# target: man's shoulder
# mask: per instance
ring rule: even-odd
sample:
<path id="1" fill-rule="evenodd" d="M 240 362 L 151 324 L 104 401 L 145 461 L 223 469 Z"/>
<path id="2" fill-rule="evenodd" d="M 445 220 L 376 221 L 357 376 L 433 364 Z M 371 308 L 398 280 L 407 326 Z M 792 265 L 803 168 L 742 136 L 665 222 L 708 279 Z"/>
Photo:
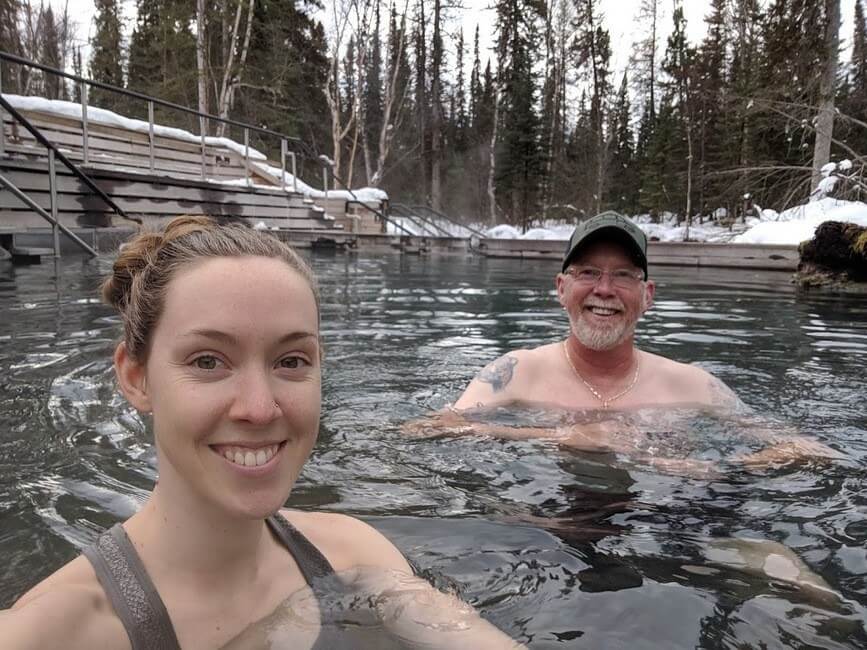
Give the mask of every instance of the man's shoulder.
<path id="1" fill-rule="evenodd" d="M 548 364 L 555 357 L 562 354 L 561 347 L 562 343 L 561 342 L 546 344 L 531 348 L 523 348 L 510 351 L 504 354 L 488 364 L 485 368 L 498 364 L 507 364 L 515 368 L 519 364 L 524 368 L 535 368 L 542 364 Z"/>
<path id="2" fill-rule="evenodd" d="M 679 362 L 664 356 L 644 351 L 642 353 L 644 358 L 642 362 L 645 368 L 652 369 L 656 372 L 664 374 L 668 379 L 678 379 L 690 381 L 694 381 L 698 379 L 708 380 L 713 379 L 713 375 L 709 372 L 699 366 L 689 363 Z"/>
<path id="3" fill-rule="evenodd" d="M 517 349 L 508 352 L 490 362 L 482 368 L 476 376 L 477 379 L 491 385 L 495 392 L 499 389 L 509 384 L 513 379 L 521 381 L 532 379 L 535 374 L 549 369 L 548 365 L 556 353 L 559 344 L 548 344 L 532 348 Z"/>
<path id="4" fill-rule="evenodd" d="M 743 406 L 736 394 L 720 379 L 709 371 L 695 364 L 679 362 L 660 355 L 644 352 L 645 359 L 644 363 L 646 368 L 653 371 L 658 380 L 665 382 L 673 392 L 682 397 L 684 401 L 695 402 L 715 407 L 726 408 L 739 408 Z"/>

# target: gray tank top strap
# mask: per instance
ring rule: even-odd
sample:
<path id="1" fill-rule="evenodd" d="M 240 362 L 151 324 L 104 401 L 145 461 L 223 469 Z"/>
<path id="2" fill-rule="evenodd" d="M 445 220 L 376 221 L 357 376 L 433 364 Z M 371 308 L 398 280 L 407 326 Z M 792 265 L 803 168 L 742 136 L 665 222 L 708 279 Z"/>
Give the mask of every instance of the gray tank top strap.
<path id="1" fill-rule="evenodd" d="M 281 514 L 277 513 L 265 519 L 271 530 L 287 549 L 295 560 L 308 585 L 313 586 L 315 580 L 335 574 L 334 569 L 322 553 L 299 531 Z"/>
<path id="2" fill-rule="evenodd" d="M 122 622 L 131 642 L 132 650 L 180 650 L 180 646 L 167 611 L 139 556 L 121 525 L 117 523 L 107 532 L 100 536 L 95 545 L 84 549 L 84 554 L 93 566 L 96 575 L 115 611 Z"/>

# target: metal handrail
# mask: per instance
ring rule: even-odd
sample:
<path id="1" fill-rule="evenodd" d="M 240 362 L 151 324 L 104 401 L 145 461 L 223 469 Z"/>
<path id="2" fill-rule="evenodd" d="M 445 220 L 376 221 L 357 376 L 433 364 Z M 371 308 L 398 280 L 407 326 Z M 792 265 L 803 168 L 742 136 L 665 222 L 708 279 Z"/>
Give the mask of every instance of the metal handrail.
<path id="1" fill-rule="evenodd" d="M 420 225 L 424 231 L 431 227 L 434 231 L 433 236 L 440 237 L 440 236 L 453 237 L 453 235 L 430 218 L 417 214 L 407 205 L 400 203 L 392 203 L 391 207 L 398 212 L 398 216 L 407 219 L 415 225 Z"/>
<path id="2" fill-rule="evenodd" d="M 347 204 L 356 204 L 361 206 L 371 212 L 385 223 L 391 223 L 397 228 L 409 236 L 417 236 L 405 228 L 400 224 L 389 218 L 385 214 L 361 201 L 355 193 L 334 171 L 333 167 L 325 156 L 320 156 L 319 160 L 323 167 L 323 174 L 326 174 L 325 180 L 328 174 L 335 180 L 334 187 L 339 183 L 342 187 L 346 188 L 346 190 L 352 198 Z M 328 196 L 327 189 L 327 180 L 326 185 L 325 199 L 327 200 Z"/>
<path id="3" fill-rule="evenodd" d="M 45 210 L 4 176 L 0 173 L 0 183 L 20 200 L 42 217 L 69 237 L 80 247 L 95 257 L 99 254 L 65 226 L 46 212 Z M 55 256 L 59 252 L 59 247 L 55 238 Z M 56 206 L 55 202 L 52 206 Z"/>
<path id="4" fill-rule="evenodd" d="M 35 62 L 20 56 L 0 51 L 0 59 L 28 66 L 66 78 L 86 85 L 111 91 L 126 96 L 132 97 L 203 118 L 235 126 L 289 141 L 302 142 L 299 138 L 285 135 L 265 128 L 199 111 L 188 107 L 102 82 L 92 80 Z"/>
<path id="5" fill-rule="evenodd" d="M 119 217 L 142 225 L 141 219 L 127 215 L 116 203 L 83 172 L 62 153 L 57 146 L 52 143 L 22 115 L 0 94 L 0 106 L 31 133 L 36 140 L 54 154 L 55 157 L 59 160 L 92 191 L 104 201 Z"/>
<path id="6" fill-rule="evenodd" d="M 407 235 L 413 237 L 418 236 L 393 219 L 386 216 L 378 210 L 370 206 L 357 198 L 346 201 L 347 206 L 353 204 L 361 206 L 371 212 L 385 223 L 390 223 Z M 355 196 L 351 190 L 347 190 L 354 196 Z"/>
<path id="7" fill-rule="evenodd" d="M 443 237 L 442 232 L 438 232 L 436 228 L 427 223 L 424 219 L 413 213 L 400 212 L 396 214 L 395 218 L 399 218 L 406 222 L 408 222 L 415 227 L 420 229 L 422 237 L 423 236 Z"/>
<path id="8" fill-rule="evenodd" d="M 408 206 L 414 211 L 422 210 L 430 213 L 441 219 L 465 229 L 481 238 L 485 238 L 486 237 L 485 233 L 461 223 L 460 223 L 443 213 L 428 206 L 422 205 Z"/>
<path id="9" fill-rule="evenodd" d="M 155 169 L 154 142 L 154 104 L 199 117 L 201 164 L 201 179 L 206 180 L 206 126 L 211 120 L 243 129 L 245 143 L 244 148 L 245 178 L 249 181 L 250 175 L 249 146 L 249 132 L 251 131 L 276 138 L 280 142 L 281 156 L 281 188 L 286 190 L 285 182 L 287 146 L 290 141 L 303 147 L 304 143 L 298 138 L 247 123 L 203 112 L 178 104 L 102 82 L 92 80 L 6 52 L 0 51 L 0 59 L 41 70 L 78 83 L 81 89 L 83 161 L 86 166 L 89 162 L 87 102 L 88 94 L 88 87 L 100 88 L 120 95 L 141 100 L 147 102 L 149 131 L 149 168 L 152 173 Z M 287 152 L 291 159 L 293 177 L 297 176 L 295 152 Z M 297 191 L 297 180 L 293 182 L 294 191 Z M 2 132 L 0 132 L 0 148 L 2 148 Z"/>

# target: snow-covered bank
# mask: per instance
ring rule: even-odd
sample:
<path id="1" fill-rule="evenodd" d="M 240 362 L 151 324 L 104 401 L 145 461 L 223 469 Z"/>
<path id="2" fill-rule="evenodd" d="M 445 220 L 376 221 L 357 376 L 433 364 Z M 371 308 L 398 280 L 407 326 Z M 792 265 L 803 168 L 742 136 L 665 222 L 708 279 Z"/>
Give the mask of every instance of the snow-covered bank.
<path id="1" fill-rule="evenodd" d="M 792 208 L 779 214 L 775 220 L 763 220 L 758 222 L 745 232 L 731 239 L 736 243 L 789 244 L 796 245 L 803 241 L 812 239 L 817 227 L 825 221 L 836 221 L 853 223 L 867 227 L 867 203 L 823 198 L 822 199 Z"/>
<path id="2" fill-rule="evenodd" d="M 691 241 L 719 243 L 746 243 L 796 245 L 803 241 L 811 239 L 818 225 L 826 221 L 850 222 L 867 227 L 867 203 L 839 200 L 826 197 L 779 213 L 769 209 L 763 210 L 761 218 L 751 217 L 744 223 L 735 223 L 731 229 L 710 223 L 691 225 L 688 236 Z M 490 228 L 475 226 L 489 238 L 535 240 L 569 240 L 574 225 L 550 222 L 522 233 L 512 225 L 500 225 Z M 686 236 L 686 227 L 677 223 L 673 215 L 667 214 L 657 223 L 653 223 L 648 215 L 632 217 L 652 241 L 683 241 Z M 432 235 L 431 228 L 426 232 L 411 222 L 401 219 L 395 220 L 408 230 L 418 235 Z M 440 225 L 454 236 L 467 237 L 471 233 L 459 226 L 444 223 Z M 405 234 L 390 223 L 388 231 L 397 234 Z"/>

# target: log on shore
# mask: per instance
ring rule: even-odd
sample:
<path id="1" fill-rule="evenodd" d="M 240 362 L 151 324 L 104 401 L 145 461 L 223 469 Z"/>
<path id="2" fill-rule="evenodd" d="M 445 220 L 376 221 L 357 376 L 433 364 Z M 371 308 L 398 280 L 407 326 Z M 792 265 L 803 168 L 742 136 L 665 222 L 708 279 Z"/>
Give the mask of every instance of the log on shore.
<path id="1" fill-rule="evenodd" d="M 800 288 L 821 287 L 836 289 L 850 289 L 867 291 L 867 228 L 850 223 L 831 221 L 823 222 L 817 229 L 813 239 L 802 243 L 799 248 L 800 260 L 796 274 L 796 281 Z"/>

